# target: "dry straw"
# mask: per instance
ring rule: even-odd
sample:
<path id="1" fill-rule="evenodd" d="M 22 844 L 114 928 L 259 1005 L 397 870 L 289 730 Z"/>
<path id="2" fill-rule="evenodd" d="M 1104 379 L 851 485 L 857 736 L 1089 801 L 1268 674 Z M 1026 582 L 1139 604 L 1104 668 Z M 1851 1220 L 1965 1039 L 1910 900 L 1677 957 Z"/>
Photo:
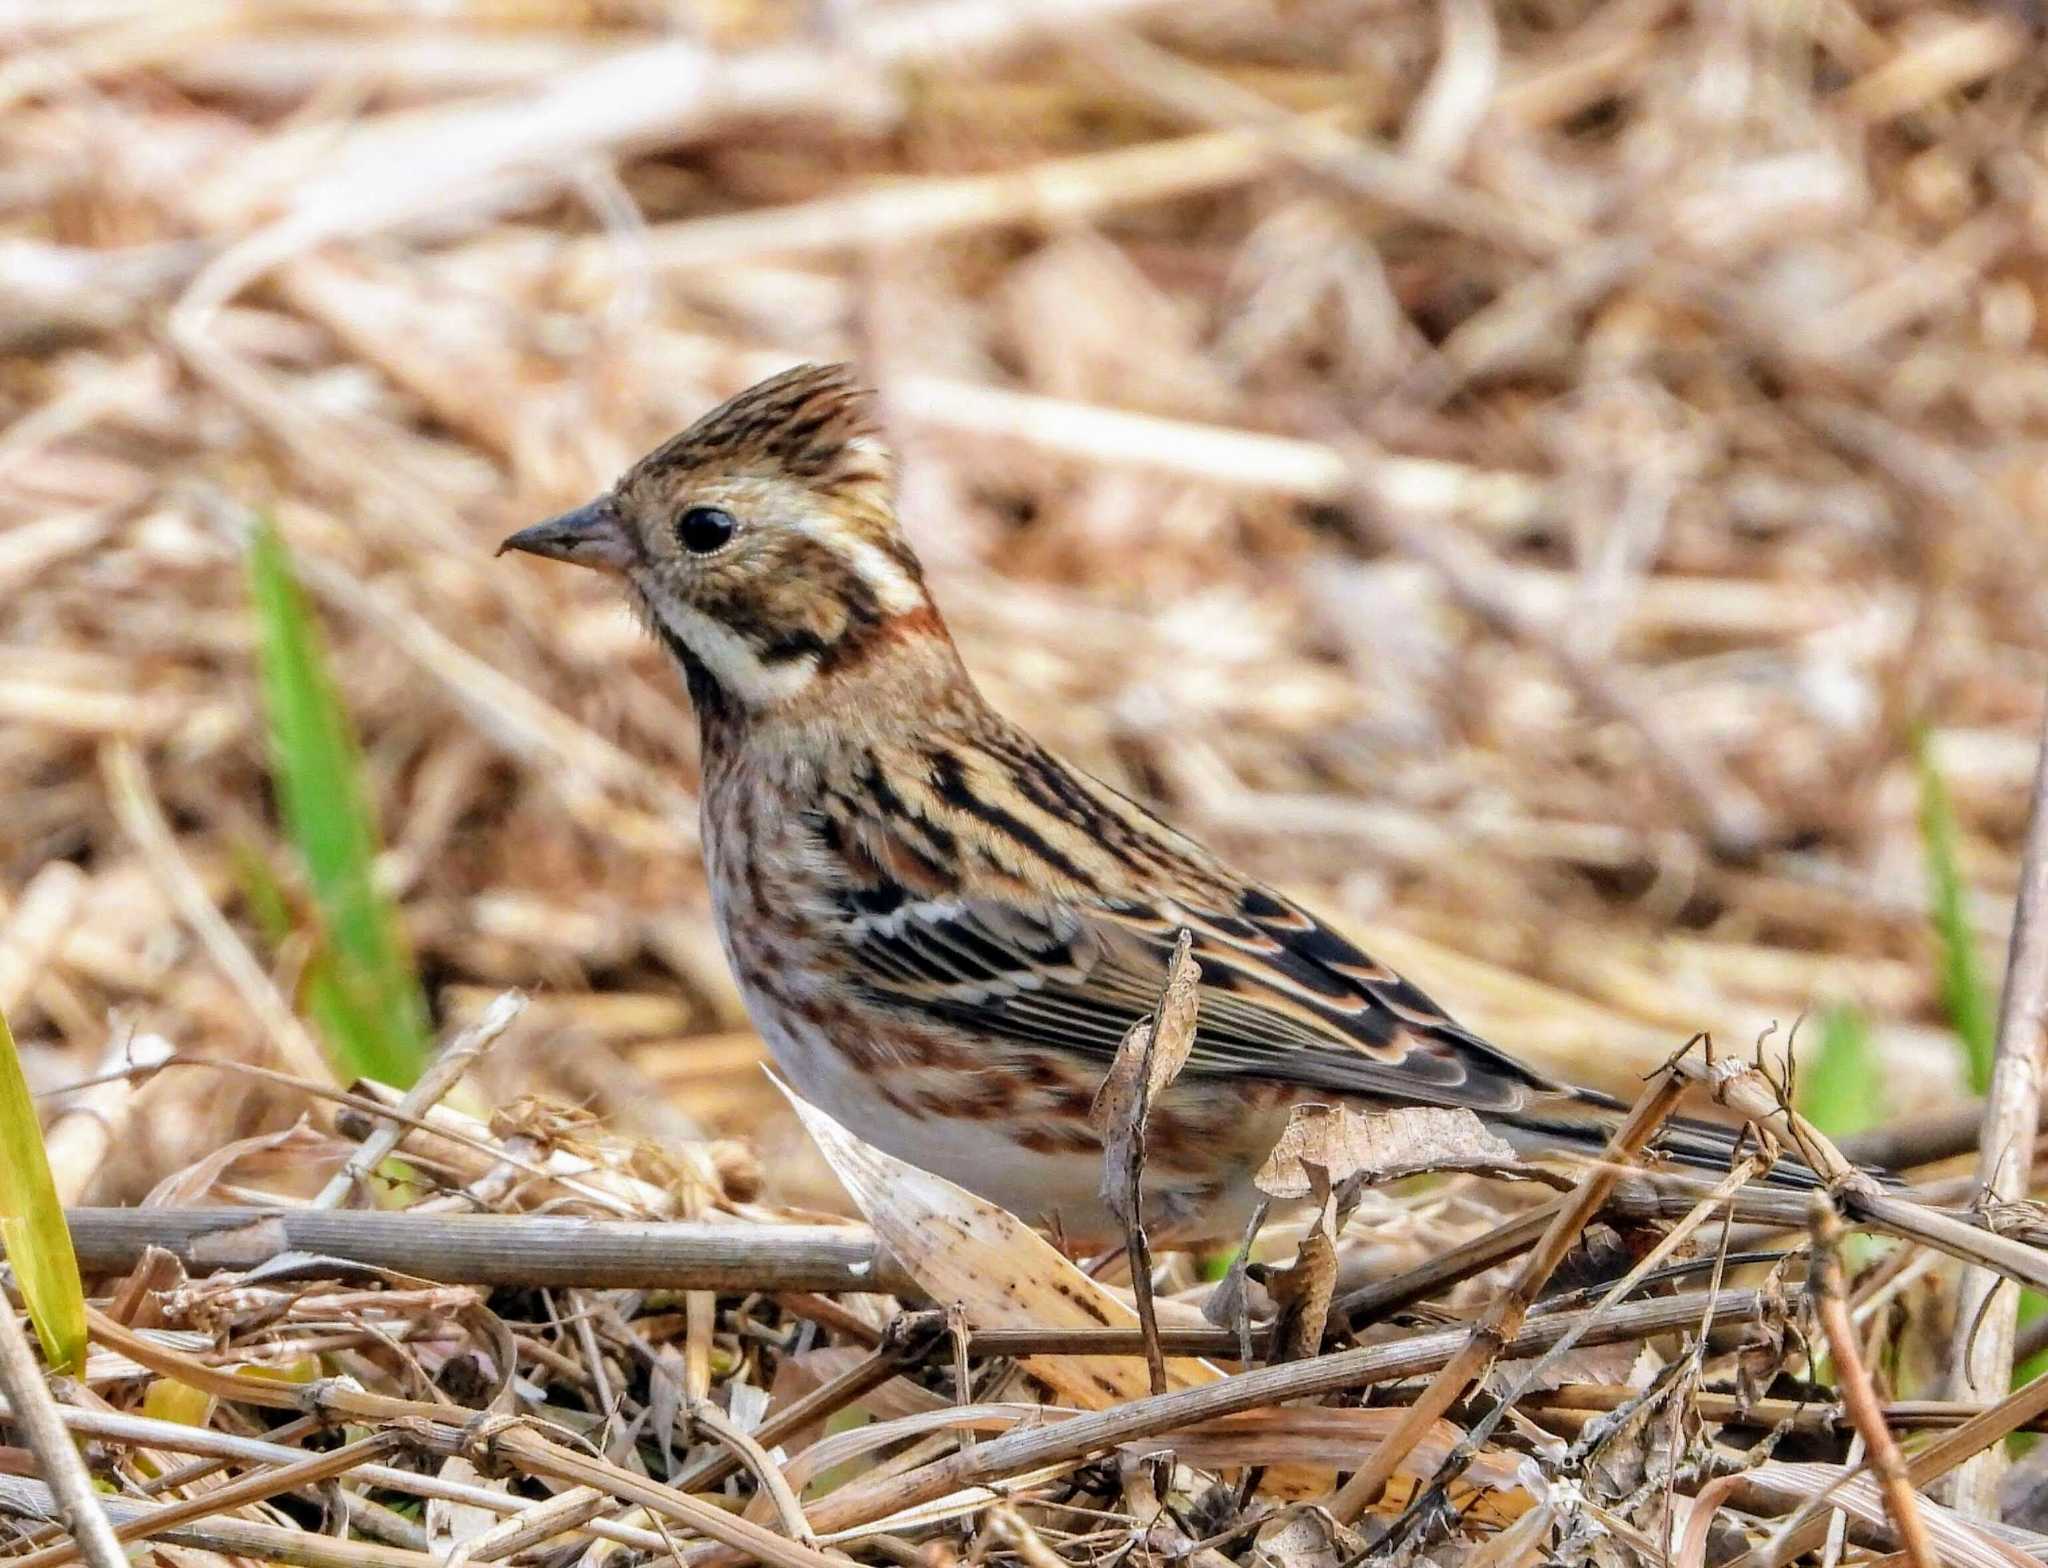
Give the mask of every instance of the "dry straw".
<path id="1" fill-rule="evenodd" d="M 1797 6 L 1069 0 L 250 8 L 102 1 L 12 14 L 0 104 L 0 993 L 37 1088 L 85 1082 L 57 1146 L 102 1324 L 84 1381 L 22 1406 L 4 1441 L 46 1448 L 49 1415 L 90 1437 L 112 1530 L 178 1551 L 359 1568 L 640 1553 L 1090 1563 L 1144 1553 L 1317 1568 L 1359 1557 L 1417 1496 L 1408 1546 L 1523 1564 L 1570 1540 L 1612 1560 L 1906 1551 L 1988 1565 L 2044 1543 L 1997 1509 L 1998 1443 L 2048 1400 L 2038 1382 L 2005 1399 L 2017 1282 L 2048 1283 L 2033 1213 L 1954 1214 L 1848 1184 L 1845 1223 L 1899 1243 L 1806 1317 L 1804 1202 L 1747 1189 L 1634 1299 L 1537 1301 L 1505 1355 L 1585 1336 L 1490 1426 L 1473 1323 L 1513 1330 L 1515 1257 L 1616 1279 L 1599 1248 L 1691 1214 L 1710 1186 L 1619 1178 L 1596 1227 L 1467 1173 L 1368 1196 L 1338 1255 L 1323 1355 L 1246 1368 L 1185 1259 L 1163 1262 L 1143 1316 L 992 1217 L 910 1182 L 899 1207 L 840 1222 L 847 1200 L 767 1079 L 712 931 L 694 829 L 695 732 L 668 668 L 596 583 L 491 560 L 511 528 L 584 499 L 651 442 L 765 370 L 844 356 L 875 380 L 903 463 L 905 516 L 971 664 L 997 703 L 1065 752 L 1333 916 L 1490 1038 L 1625 1099 L 1695 1031 L 1775 1061 L 1854 1012 L 1864 1072 L 1913 1123 L 1870 1145 L 1922 1162 L 1945 1203 L 1975 1193 L 1978 1151 L 1930 908 L 1912 735 L 1923 733 L 1956 814 L 1947 954 L 2014 955 L 1984 1175 L 2000 1198 L 2028 1192 L 2040 931 L 2012 926 L 2047 677 L 2042 52 L 2025 7 L 1934 2 Z M 477 1054 L 417 1097 L 336 1084 L 301 1004 L 322 957 L 320 918 L 277 824 L 242 564 L 253 515 L 271 514 L 321 619 L 386 841 L 375 874 L 398 907 L 441 1026 Z M 991 1300 L 941 1334 L 929 1283 L 1006 1270 L 1105 1318 L 1003 1317 Z M 70 1473 L 0 1480 L 20 1560 L 66 1560 Z M 885 1244 L 965 1211 L 993 1251 L 917 1260 Z M 1874 1414 L 1944 1432 L 1855 1474 Z M 828 1422 L 864 1416 L 807 1495 L 784 1483 Z M 1843 1408 L 1801 1381 L 1851 1356 L 1874 1380 Z M 1361 1533 L 1290 1503 L 1336 1496 Z M 1928 1489 L 1973 1456 L 1950 1510 Z"/>

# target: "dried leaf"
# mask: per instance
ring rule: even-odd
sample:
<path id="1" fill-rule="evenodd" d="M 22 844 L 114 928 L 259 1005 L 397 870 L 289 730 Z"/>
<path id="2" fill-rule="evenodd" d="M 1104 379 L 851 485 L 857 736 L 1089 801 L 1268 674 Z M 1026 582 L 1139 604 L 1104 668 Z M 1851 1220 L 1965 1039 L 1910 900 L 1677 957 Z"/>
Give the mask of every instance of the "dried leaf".
<path id="1" fill-rule="evenodd" d="M 1512 1148 L 1487 1130 L 1471 1110 L 1416 1107 L 1368 1113 L 1340 1105 L 1311 1104 L 1297 1107 L 1254 1181 L 1260 1190 L 1277 1199 L 1294 1200 L 1316 1197 L 1317 1184 L 1310 1167 L 1321 1167 L 1328 1183 L 1336 1187 L 1356 1178 L 1374 1184 L 1424 1172 L 1473 1171 L 1496 1173 L 1517 1169 L 1520 1161 Z"/>
<path id="2" fill-rule="evenodd" d="M 172 1208 L 206 1204 L 228 1172 L 246 1161 L 260 1169 L 272 1164 L 301 1169 L 310 1164 L 343 1158 L 354 1146 L 319 1131 L 303 1117 L 288 1128 L 237 1140 L 212 1151 L 185 1168 L 163 1179 L 142 1199 L 142 1206 Z"/>
<path id="3" fill-rule="evenodd" d="M 1191 957 L 1191 935 L 1183 930 L 1170 960 L 1165 985 L 1152 1017 L 1133 1025 L 1127 1032 L 1091 1107 L 1091 1121 L 1105 1136 L 1105 1169 L 1123 1169 L 1128 1157 L 1128 1142 L 1158 1095 L 1178 1077 L 1192 1049 L 1196 1031 L 1200 967 Z"/>
<path id="4" fill-rule="evenodd" d="M 1314 1225 L 1302 1239 L 1294 1262 L 1283 1270 L 1265 1273 L 1262 1281 L 1279 1308 L 1272 1359 L 1277 1362 L 1306 1359 L 1319 1353 L 1337 1281 L 1338 1265 L 1331 1202 L 1326 1198 Z"/>
<path id="5" fill-rule="evenodd" d="M 1136 1328 L 1137 1314 L 1126 1301 L 1085 1274 L 1018 1218 L 950 1182 L 876 1149 L 783 1086 L 807 1130 L 879 1237 L 936 1303 L 962 1303 L 974 1327 Z M 1092 1410 L 1150 1393 L 1145 1363 L 1132 1357 L 1043 1356 L 1024 1358 L 1023 1364 L 1065 1403 Z M 1168 1358 L 1169 1387 L 1186 1388 L 1217 1380 L 1222 1374 L 1210 1364 L 1193 1358 Z M 1161 1302 L 1163 1322 L 1196 1326 L 1202 1321 L 1195 1311 Z"/>
<path id="6" fill-rule="evenodd" d="M 1351 1553 L 1338 1545 L 1337 1535 L 1339 1528 L 1322 1510 L 1303 1507 L 1291 1510 L 1281 1519 L 1261 1530 L 1256 1538 L 1257 1559 L 1273 1568 L 1338 1568 Z"/>
<path id="7" fill-rule="evenodd" d="M 1138 1218 L 1129 1209 L 1143 1161 L 1143 1133 L 1153 1099 L 1177 1077 L 1194 1045 L 1200 968 L 1191 957 L 1191 934 L 1182 930 L 1170 961 L 1165 985 L 1151 1018 L 1133 1025 L 1125 1035 L 1091 1107 L 1091 1119 L 1105 1139 L 1101 1193 L 1110 1211 L 1128 1227 Z"/>

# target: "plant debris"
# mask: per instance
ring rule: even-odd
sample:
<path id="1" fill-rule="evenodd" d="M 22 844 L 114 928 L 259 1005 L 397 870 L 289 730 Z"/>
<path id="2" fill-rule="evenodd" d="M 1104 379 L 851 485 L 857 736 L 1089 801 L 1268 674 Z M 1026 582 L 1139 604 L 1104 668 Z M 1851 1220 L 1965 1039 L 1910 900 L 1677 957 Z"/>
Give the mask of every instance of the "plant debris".
<path id="1" fill-rule="evenodd" d="M 47 1384 L 115 1531 L 169 1565 L 213 1556 L 356 1568 L 478 1562 L 1070 1563 L 1675 1562 L 2039 1556 L 2044 1539 L 1929 1488 L 2048 1409 L 2038 1380 L 2002 1400 L 1950 1400 L 1954 1259 L 2048 1284 L 2039 1218 L 2021 1204 L 1969 1215 L 1996 965 L 2009 940 L 2048 672 L 2043 50 L 2028 8 L 1935 0 L 1800 7 L 1116 0 L 683 0 L 669 7 L 155 7 L 100 0 L 12 16 L 0 92 L 0 985 L 93 1305 L 84 1375 Z M 1217 1259 L 1157 1258 L 1143 1327 L 1124 1258 L 1081 1259 L 778 1093 L 717 946 L 698 849 L 695 726 L 670 668 L 598 582 L 493 564 L 499 538 L 598 491 L 633 456 L 762 373 L 833 357 L 860 364 L 902 455 L 904 519 L 973 672 L 998 706 L 1092 771 L 1330 917 L 1481 1033 L 1557 1076 L 1628 1098 L 1696 1031 L 1742 1056 L 1793 1146 L 1842 1129 L 1800 1086 L 1801 1017 L 1853 1008 L 1843 1099 L 1905 1121 L 1842 1144 L 1910 1154 L 1915 1193 L 1845 1191 L 1840 1302 L 1868 1381 L 1853 1421 L 1807 1299 L 1804 1204 L 1738 1191 L 1613 1304 L 1603 1298 L 1713 1187 L 1675 1174 L 1612 1173 L 1613 1259 L 1565 1226 L 1593 1281 L 1492 1314 L 1566 1204 L 1433 1113 L 1304 1115 L 1265 1177 L 1287 1201 L 1216 1298 Z M 274 595 L 272 641 L 318 630 L 359 780 L 277 770 L 248 557 L 273 537 L 303 592 Z M 347 949 L 372 954 L 406 1027 L 477 1053 L 417 1094 L 335 1069 L 316 1003 Z M 23 1409 L 0 1424 L 0 1561 L 36 1566 L 108 1549 L 59 1527 Z M 303 858 L 320 798 L 381 826 L 331 865 Z M 1857 1473 L 1872 1416 L 1905 1435 L 1884 1480 Z M 1517 1366 L 1579 1335 L 1526 1389 Z"/>

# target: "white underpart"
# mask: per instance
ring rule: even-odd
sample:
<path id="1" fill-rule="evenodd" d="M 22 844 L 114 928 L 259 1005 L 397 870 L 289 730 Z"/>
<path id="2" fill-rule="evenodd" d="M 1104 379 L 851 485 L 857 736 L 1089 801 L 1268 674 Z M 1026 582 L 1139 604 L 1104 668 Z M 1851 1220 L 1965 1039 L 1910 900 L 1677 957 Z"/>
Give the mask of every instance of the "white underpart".
<path id="1" fill-rule="evenodd" d="M 1097 1160 L 1070 1153 L 1047 1153 L 1028 1148 L 1006 1135 L 1003 1124 L 971 1117 L 907 1116 L 881 1094 L 872 1076 L 852 1066 L 819 1028 L 805 1019 L 787 1015 L 742 983 L 743 995 L 777 1065 L 797 1091 L 868 1142 L 973 1191 L 1033 1224 L 1057 1220 L 1073 1239 L 1107 1243 L 1123 1233 L 1100 1199 L 1101 1166 Z M 1178 1225 L 1185 1216 L 1200 1214 L 1203 1234 L 1233 1236 L 1241 1232 L 1260 1195 L 1250 1180 L 1252 1166 L 1225 1172 L 1224 1191 L 1206 1203 L 1154 1172 L 1147 1172 L 1147 1212 L 1151 1224 Z M 925 1087 L 944 1096 L 951 1087 L 943 1074 L 933 1076 Z"/>
<path id="2" fill-rule="evenodd" d="M 769 665 L 762 660 L 746 639 L 715 619 L 664 595 L 653 601 L 654 612 L 704 665 L 722 689 L 746 706 L 765 707 L 803 691 L 816 674 L 817 658 L 813 655 Z"/>

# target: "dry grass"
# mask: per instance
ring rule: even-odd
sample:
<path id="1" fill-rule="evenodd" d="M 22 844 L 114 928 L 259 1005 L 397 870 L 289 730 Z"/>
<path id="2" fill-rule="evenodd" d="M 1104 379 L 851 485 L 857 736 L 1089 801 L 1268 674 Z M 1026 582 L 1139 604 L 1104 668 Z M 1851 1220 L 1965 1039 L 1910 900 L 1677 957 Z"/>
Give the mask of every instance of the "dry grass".
<path id="1" fill-rule="evenodd" d="M 681 1207 L 769 1198 L 754 1219 L 845 1202 L 767 1082 L 712 933 L 695 843 L 693 722 L 660 654 L 586 575 L 490 557 L 510 529 L 589 495 L 643 448 L 766 369 L 848 356 L 876 381 L 906 463 L 905 517 L 971 665 L 996 703 L 1067 753 L 1333 915 L 1484 1032 L 1579 1080 L 1626 1094 L 1695 1029 L 1744 1045 L 1834 1002 L 1868 1016 L 1894 1111 L 1925 1113 L 1962 1093 L 1928 920 L 1910 732 L 1926 724 L 1960 816 L 1967 905 L 1989 964 L 2003 955 L 2047 664 L 2048 271 L 2041 264 L 2044 57 L 2025 6 L 1819 0 L 1803 5 L 1347 0 L 920 0 L 822 7 L 744 0 L 577 7 L 90 4 L 13 14 L 0 91 L 0 994 L 40 1087 L 80 1080 L 138 1038 L 197 1059 L 316 1069 L 292 1000 L 304 951 L 266 948 L 244 903 L 238 856 L 278 857 L 241 548 L 251 508 L 271 510 L 323 615 L 390 847 L 383 863 L 445 1029 L 516 983 L 536 1000 L 470 1081 L 480 1103 L 540 1089 L 700 1161 Z M 621 1430 L 597 1383 L 647 1402 L 662 1357 L 762 1387 L 849 1324 L 758 1301 L 700 1309 L 607 1299 L 521 1341 L 521 1373 Z M 120 1204 L 309 1107 L 290 1082 L 188 1068 L 109 1094 L 50 1136 L 69 1196 Z M 315 1323 L 379 1392 L 415 1399 L 476 1350 L 432 1305 L 322 1304 L 351 1282 L 212 1305 L 195 1285 L 163 1322 L 216 1335 L 180 1352 L 243 1360 L 256 1325 Z M 1142 1509 L 1091 1470 L 1093 1516 L 983 1512 L 971 1548 L 1032 1563 L 1107 1555 Z M 1383 1279 L 1492 1224 L 1497 1201 L 1458 1183 L 1386 1204 L 1351 1273 Z M 307 1132 L 190 1190 L 312 1194 L 348 1145 Z M 1600 1515 L 1615 1534 L 1661 1526 L 1658 1444 L 1639 1430 Z M 371 1509 L 400 1555 L 335 1561 L 418 1562 L 417 1522 Z M 1766 1513 L 1773 1480 L 1722 1491 Z M 1897 1301 L 1933 1301 L 1910 1262 Z M 943 1350 L 922 1385 L 954 1398 Z M 1289 1539 L 1289 1562 L 1342 1549 Z"/>

